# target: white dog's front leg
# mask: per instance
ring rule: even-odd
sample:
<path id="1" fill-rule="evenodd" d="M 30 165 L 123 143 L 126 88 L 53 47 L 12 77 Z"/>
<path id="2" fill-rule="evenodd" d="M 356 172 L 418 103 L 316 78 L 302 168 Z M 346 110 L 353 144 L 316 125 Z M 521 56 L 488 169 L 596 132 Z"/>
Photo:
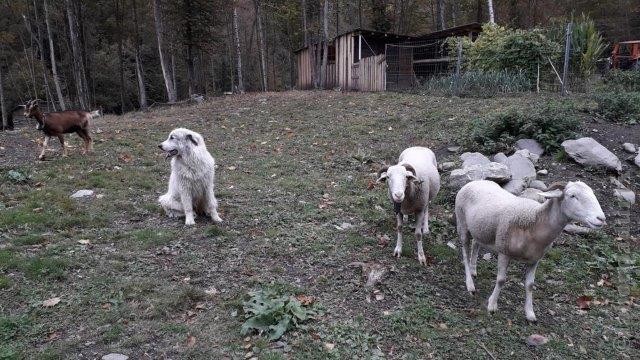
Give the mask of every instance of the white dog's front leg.
<path id="1" fill-rule="evenodd" d="M 181 195 L 181 201 L 185 216 L 185 225 L 194 225 L 195 223 L 193 207 L 192 197 L 190 193 L 188 192 L 182 192 Z"/>

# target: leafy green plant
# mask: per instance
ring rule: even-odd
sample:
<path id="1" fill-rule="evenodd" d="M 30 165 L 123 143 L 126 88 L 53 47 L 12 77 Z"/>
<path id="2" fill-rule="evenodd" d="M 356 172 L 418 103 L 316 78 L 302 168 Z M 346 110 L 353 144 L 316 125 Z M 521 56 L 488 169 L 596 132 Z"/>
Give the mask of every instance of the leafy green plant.
<path id="1" fill-rule="evenodd" d="M 583 13 L 580 18 L 574 21 L 572 32 L 572 45 L 573 49 L 571 58 L 572 68 L 576 69 L 580 77 L 587 79 L 591 77 L 597 68 L 597 62 L 602 56 L 607 47 L 602 37 L 597 29 L 594 21 Z"/>
<path id="2" fill-rule="evenodd" d="M 627 122 L 633 124 L 637 123 L 640 119 L 640 92 L 601 92 L 594 95 L 597 105 L 596 112 L 605 119 L 615 122 Z"/>
<path id="3" fill-rule="evenodd" d="M 241 328 L 241 334 L 244 335 L 256 330 L 259 334 L 266 334 L 270 341 L 279 339 L 286 331 L 296 327 L 300 327 L 302 323 L 313 318 L 317 315 L 317 311 L 312 308 L 310 302 L 305 301 L 305 306 L 297 297 L 286 295 L 278 295 L 271 291 L 258 290 L 249 293 L 250 298 L 242 304 L 246 319 Z"/>
<path id="4" fill-rule="evenodd" d="M 483 151 L 492 152 L 508 150 L 517 139 L 524 138 L 532 138 L 538 141 L 547 151 L 553 151 L 559 148 L 562 141 L 575 137 L 581 123 L 572 106 L 562 103 L 551 103 L 541 109 L 528 109 L 524 110 L 512 108 L 502 112 L 482 118 L 477 119 L 471 123 L 470 134 L 471 143 L 467 146 Z"/>
<path id="5" fill-rule="evenodd" d="M 492 97 L 501 94 L 524 92 L 531 90 L 532 84 L 527 75 L 521 71 L 511 72 L 506 70 L 496 71 L 467 71 L 462 73 L 458 80 L 455 74 L 441 77 L 433 77 L 426 81 L 420 88 L 420 90 L 425 90 L 431 93 L 447 96 L 456 95 L 463 97 Z"/>
<path id="6" fill-rule="evenodd" d="M 603 91 L 640 91 L 640 71 L 632 71 L 615 69 L 610 71 L 604 76 L 602 80 L 603 84 Z"/>

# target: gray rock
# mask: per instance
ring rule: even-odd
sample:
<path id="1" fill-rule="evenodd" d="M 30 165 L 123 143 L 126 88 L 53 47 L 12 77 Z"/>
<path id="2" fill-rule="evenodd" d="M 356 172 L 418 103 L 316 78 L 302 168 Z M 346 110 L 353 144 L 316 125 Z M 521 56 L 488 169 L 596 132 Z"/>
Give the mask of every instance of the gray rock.
<path id="1" fill-rule="evenodd" d="M 79 190 L 70 196 L 71 198 L 78 199 L 87 197 L 91 197 L 95 194 L 93 190 L 89 190 L 83 189 L 84 190 Z"/>
<path id="2" fill-rule="evenodd" d="M 634 205 L 636 201 L 636 197 L 634 192 L 631 190 L 627 188 L 622 188 L 624 189 L 614 189 L 614 195 L 619 199 L 627 202 L 632 205 Z"/>
<path id="3" fill-rule="evenodd" d="M 513 179 L 502 186 L 503 188 L 504 189 L 513 194 L 517 196 L 521 194 L 528 186 L 528 180 L 524 179 Z"/>
<path id="4" fill-rule="evenodd" d="M 523 155 L 522 153 L 515 153 L 507 158 L 507 165 L 511 171 L 512 175 L 512 179 L 526 179 L 529 181 L 536 178 L 536 172 L 535 167 L 531 160 Z"/>
<path id="5" fill-rule="evenodd" d="M 493 162 L 482 165 L 473 165 L 460 169 L 455 169 L 450 173 L 449 184 L 454 188 L 460 188 L 467 183 L 471 181 L 484 179 L 493 181 L 499 183 L 505 183 L 511 179 L 511 174 L 509 170 L 505 165 Z"/>
<path id="6" fill-rule="evenodd" d="M 640 154 L 639 154 L 635 157 L 634 161 L 635 165 L 639 167 L 640 167 Z"/>
<path id="7" fill-rule="evenodd" d="M 536 140 L 532 139 L 519 139 L 521 140 L 517 140 L 515 144 L 515 148 L 519 150 L 525 149 L 532 153 L 533 154 L 538 155 L 538 157 L 544 154 L 544 150 L 543 148 Z"/>
<path id="8" fill-rule="evenodd" d="M 624 143 L 622 146 L 625 151 L 629 153 L 636 153 L 636 148 L 633 144 L 629 143 Z"/>
<path id="9" fill-rule="evenodd" d="M 591 137 L 584 137 L 576 140 L 567 140 L 562 143 L 563 148 L 568 155 L 577 162 L 583 165 L 600 166 L 619 171 L 623 170 L 621 162 L 616 155 L 611 152 Z"/>
<path id="10" fill-rule="evenodd" d="M 452 169 L 455 168 L 455 163 L 453 162 L 444 162 L 439 165 L 441 171 L 447 171 Z"/>
<path id="11" fill-rule="evenodd" d="M 537 175 L 541 175 L 545 176 L 548 175 L 548 170 L 546 169 L 542 169 L 537 171 Z"/>
<path id="12" fill-rule="evenodd" d="M 453 153 L 457 152 L 462 148 L 459 146 L 450 146 L 452 147 L 448 147 L 447 149 L 449 152 L 453 152 Z"/>
<path id="13" fill-rule="evenodd" d="M 547 186 L 545 183 L 539 180 L 532 180 L 529 185 L 530 188 L 533 188 L 542 191 L 546 191 L 548 187 Z"/>
<path id="14" fill-rule="evenodd" d="M 540 196 L 540 191 L 537 189 L 531 188 L 527 188 L 518 196 L 525 198 L 526 198 L 542 203 L 546 200 L 541 194 Z"/>
<path id="15" fill-rule="evenodd" d="M 105 355 L 100 359 L 105 360 L 127 360 L 129 357 L 125 355 L 116 353 L 112 353 Z"/>
<path id="16" fill-rule="evenodd" d="M 520 150 L 518 150 L 513 154 L 518 154 L 523 156 L 527 158 L 533 162 L 534 164 L 537 163 L 540 157 L 539 155 L 532 153 L 528 150 L 524 149 Z"/>
<path id="17" fill-rule="evenodd" d="M 467 152 L 460 155 L 460 158 L 463 162 L 463 168 L 465 168 L 472 165 L 483 165 L 488 164 L 491 162 L 487 157 L 480 153 L 477 152 L 473 153 Z"/>
<path id="18" fill-rule="evenodd" d="M 626 188 L 618 179 L 614 177 L 610 177 L 609 179 L 611 184 L 615 186 L 617 188 L 621 189 Z"/>
<path id="19" fill-rule="evenodd" d="M 505 164 L 506 166 L 507 160 L 507 156 L 503 153 L 502 152 L 495 154 L 493 157 L 493 161 L 498 163 Z"/>

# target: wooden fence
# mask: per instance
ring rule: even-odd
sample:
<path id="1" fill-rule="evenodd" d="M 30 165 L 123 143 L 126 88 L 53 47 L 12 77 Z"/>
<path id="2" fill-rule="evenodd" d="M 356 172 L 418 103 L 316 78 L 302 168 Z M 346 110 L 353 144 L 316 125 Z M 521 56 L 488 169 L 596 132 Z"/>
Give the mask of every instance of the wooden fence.
<path id="1" fill-rule="evenodd" d="M 354 88 L 355 88 L 361 91 L 386 91 L 386 61 L 384 53 L 379 55 L 373 56 L 360 59 L 358 63 L 354 64 L 353 71 L 354 69 Z"/>

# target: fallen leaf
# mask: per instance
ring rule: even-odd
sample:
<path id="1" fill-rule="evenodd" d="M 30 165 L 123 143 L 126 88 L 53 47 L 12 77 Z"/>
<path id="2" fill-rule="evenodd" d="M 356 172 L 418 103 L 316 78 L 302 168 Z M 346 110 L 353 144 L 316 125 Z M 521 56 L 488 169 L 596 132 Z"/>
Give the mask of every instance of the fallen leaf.
<path id="1" fill-rule="evenodd" d="M 370 179 L 368 181 L 367 189 L 369 190 L 373 190 L 376 186 L 376 182 Z"/>
<path id="2" fill-rule="evenodd" d="M 330 351 L 334 349 L 335 348 L 335 344 L 333 343 L 325 343 L 324 345 L 326 349 Z"/>
<path id="3" fill-rule="evenodd" d="M 547 343 L 549 339 L 545 336 L 538 334 L 533 334 L 528 337 L 527 337 L 526 341 L 527 345 L 532 346 L 539 346 Z"/>
<path id="4" fill-rule="evenodd" d="M 101 306 L 101 308 L 107 310 L 111 309 L 112 306 L 111 303 L 103 303 Z"/>
<path id="5" fill-rule="evenodd" d="M 579 309 L 584 310 L 588 310 L 593 299 L 591 296 L 583 295 L 578 298 L 576 302 Z"/>
<path id="6" fill-rule="evenodd" d="M 218 291 L 214 286 L 211 286 L 209 289 L 205 290 L 205 292 L 206 294 L 211 296 L 215 295 L 219 293 L 219 289 Z"/>
<path id="7" fill-rule="evenodd" d="M 43 208 L 39 207 L 38 208 L 34 208 L 32 211 L 35 213 L 39 213 L 42 212 Z"/>
<path id="8" fill-rule="evenodd" d="M 302 294 L 298 295 L 297 294 L 296 298 L 301 304 L 306 306 L 310 305 L 315 301 L 314 297 Z"/>
<path id="9" fill-rule="evenodd" d="M 196 338 L 194 336 L 190 335 L 187 338 L 186 342 L 186 346 L 189 347 L 190 347 L 194 346 L 196 342 Z"/>
<path id="10" fill-rule="evenodd" d="M 448 329 L 448 326 L 444 323 L 439 323 L 438 326 L 440 329 L 444 330 Z"/>
<path id="11" fill-rule="evenodd" d="M 377 235 L 378 241 L 378 246 L 382 247 L 386 247 L 390 242 L 390 240 L 391 240 L 389 236 L 385 234 L 386 235 L 379 235 L 379 234 Z"/>
<path id="12" fill-rule="evenodd" d="M 61 301 L 60 297 L 55 297 L 46 300 L 42 302 L 42 306 L 47 307 L 52 307 L 59 303 Z"/>
<path id="13" fill-rule="evenodd" d="M 60 339 L 60 333 L 56 331 L 53 332 L 48 334 L 47 337 L 47 341 L 53 341 L 58 339 L 59 337 Z"/>
<path id="14" fill-rule="evenodd" d="M 118 157 L 119 160 L 124 163 L 128 163 L 132 161 L 133 159 L 132 155 L 128 153 L 122 153 L 124 154 L 120 154 Z"/>

